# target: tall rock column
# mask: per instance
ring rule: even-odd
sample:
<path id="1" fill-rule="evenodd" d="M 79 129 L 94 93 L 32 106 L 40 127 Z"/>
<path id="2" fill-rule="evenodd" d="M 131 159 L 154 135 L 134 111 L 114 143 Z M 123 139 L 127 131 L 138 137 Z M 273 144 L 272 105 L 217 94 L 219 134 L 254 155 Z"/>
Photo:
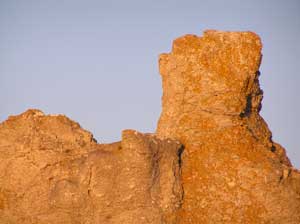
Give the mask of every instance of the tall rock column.
<path id="1" fill-rule="evenodd" d="M 162 113 L 158 123 L 157 134 L 160 138 L 174 138 L 181 141 L 185 147 L 182 157 L 182 178 L 184 193 L 182 208 L 178 215 L 180 224 L 220 223 L 300 223 L 300 173 L 292 167 L 282 147 L 272 141 L 272 135 L 267 125 L 259 113 L 261 107 L 262 93 L 258 80 L 262 45 L 259 37 L 251 32 L 223 32 L 210 30 L 204 33 L 203 37 L 188 35 L 179 38 L 174 41 L 171 53 L 160 55 L 159 63 L 163 86 Z"/>

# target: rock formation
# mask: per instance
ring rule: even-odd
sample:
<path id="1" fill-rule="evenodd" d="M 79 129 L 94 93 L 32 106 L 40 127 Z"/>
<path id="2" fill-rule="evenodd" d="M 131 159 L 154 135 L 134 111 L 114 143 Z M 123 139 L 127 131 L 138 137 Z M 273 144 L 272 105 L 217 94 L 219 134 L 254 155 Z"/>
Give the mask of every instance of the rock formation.
<path id="1" fill-rule="evenodd" d="M 90 133 L 80 128 L 78 124 L 63 116 L 46 116 L 39 110 L 30 110 L 18 116 L 12 117 L 0 125 L 0 224 L 9 224 L 101 224 L 119 224 L 174 223 L 176 211 L 180 206 L 182 197 L 182 190 L 180 179 L 179 155 L 182 147 L 179 142 L 172 140 L 160 140 L 149 134 L 142 134 L 132 130 L 125 130 L 122 134 L 122 141 L 110 144 L 97 144 Z"/>
<path id="2" fill-rule="evenodd" d="M 264 120 L 259 114 L 261 106 L 262 94 L 258 81 L 262 47 L 260 39 L 257 35 L 251 32 L 221 32 L 209 30 L 205 32 L 203 37 L 188 35 L 179 38 L 174 41 L 171 54 L 161 54 L 159 62 L 163 85 L 163 107 L 157 130 L 158 137 L 178 139 L 185 147 L 182 157 L 182 179 L 184 192 L 183 209 L 179 212 L 180 224 L 199 223 L 300 223 L 300 173 L 293 168 L 282 147 L 272 141 L 272 136 Z"/>
<path id="3" fill-rule="evenodd" d="M 156 134 L 143 134 L 133 130 L 122 131 L 122 141 L 110 144 L 98 144 L 91 134 L 63 115 L 46 115 L 38 110 L 29 110 L 18 116 L 12 116 L 0 125 L 0 224 L 173 224 L 244 223 L 279 223 L 296 224 L 300 223 L 300 172 L 293 168 L 282 147 L 273 141 L 271 133 L 259 112 L 261 107 L 262 91 L 259 86 L 259 67 L 261 60 L 261 41 L 256 34 L 249 32 L 230 32 L 206 31 L 202 37 L 187 35 L 175 40 L 171 53 L 160 55 L 160 70 L 163 86 L 163 107 Z"/>

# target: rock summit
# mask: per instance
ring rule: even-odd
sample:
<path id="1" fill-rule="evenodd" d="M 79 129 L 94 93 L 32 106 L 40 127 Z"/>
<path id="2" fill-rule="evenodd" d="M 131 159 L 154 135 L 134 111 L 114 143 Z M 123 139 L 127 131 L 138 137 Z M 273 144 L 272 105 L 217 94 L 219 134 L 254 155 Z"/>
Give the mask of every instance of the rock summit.
<path id="1" fill-rule="evenodd" d="M 254 32 L 228 32 L 208 30 L 201 37 L 194 35 L 186 35 L 175 40 L 170 53 L 159 55 L 159 66 L 163 86 L 162 109 L 156 132 L 152 134 L 143 134 L 133 130 L 123 130 L 121 141 L 109 144 L 98 144 L 91 133 L 81 128 L 79 124 L 62 115 L 46 115 L 38 110 L 29 110 L 17 116 L 11 116 L 0 125 L 0 224 L 153 224 L 266 223 L 300 224 L 300 172 L 291 165 L 283 147 L 273 141 L 271 132 L 263 118 L 259 115 L 263 93 L 259 85 L 259 68 L 262 58 L 262 46 L 260 38 Z"/>

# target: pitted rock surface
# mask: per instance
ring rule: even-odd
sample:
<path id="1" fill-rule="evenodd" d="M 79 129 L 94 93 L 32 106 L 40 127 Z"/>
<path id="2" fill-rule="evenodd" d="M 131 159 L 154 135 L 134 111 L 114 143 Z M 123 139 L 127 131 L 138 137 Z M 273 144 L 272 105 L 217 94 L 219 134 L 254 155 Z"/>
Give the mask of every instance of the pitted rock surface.
<path id="1" fill-rule="evenodd" d="M 160 138 L 174 138 L 183 143 L 185 147 L 182 157 L 182 180 L 184 192 L 183 206 L 178 215 L 180 224 L 223 223 L 300 223 L 300 173 L 292 167 L 284 149 L 278 144 L 273 142 L 271 132 L 263 119 L 259 114 L 263 92 L 259 86 L 259 68 L 262 58 L 261 51 L 262 45 L 259 37 L 251 32 L 224 32 L 209 30 L 201 37 L 194 35 L 187 35 L 174 40 L 171 53 L 160 55 L 159 66 L 163 84 L 162 113 L 158 123 L 157 134 Z"/>
<path id="2" fill-rule="evenodd" d="M 38 110 L 29 110 L 17 116 L 11 116 L 0 125 L 0 224 L 163 224 L 208 224 L 225 223 L 300 224 L 300 173 L 292 166 L 283 147 L 273 141 L 271 132 L 263 118 L 259 115 L 263 93 L 259 85 L 259 68 L 262 58 L 262 45 L 259 37 L 253 32 L 226 32 L 207 30 L 201 38 L 191 34 L 175 39 L 171 53 L 160 55 L 159 65 L 163 86 L 162 112 L 155 134 L 143 134 L 133 130 L 123 130 L 121 142 L 107 144 L 98 144 L 91 133 L 81 128 L 79 124 L 62 115 L 46 115 Z"/>
<path id="3" fill-rule="evenodd" d="M 167 139 L 161 140 L 150 134 L 142 134 L 133 130 L 125 130 L 122 134 L 122 141 L 110 144 L 97 144 L 90 133 L 80 128 L 78 124 L 61 115 L 55 116 L 47 116 L 37 110 L 30 110 L 20 115 L 11 117 L 0 125 L 0 224 L 7 224 L 81 224 L 85 223 L 126 224 L 146 224 L 176 223 L 176 210 L 180 207 L 182 198 L 182 189 L 180 181 L 180 171 L 179 160 L 182 146 L 179 142 Z"/>

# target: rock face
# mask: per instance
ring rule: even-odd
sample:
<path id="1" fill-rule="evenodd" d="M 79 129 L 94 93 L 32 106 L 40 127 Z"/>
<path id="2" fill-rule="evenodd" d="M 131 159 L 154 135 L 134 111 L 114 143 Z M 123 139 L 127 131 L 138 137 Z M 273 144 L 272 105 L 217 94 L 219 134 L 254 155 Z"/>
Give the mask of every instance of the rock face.
<path id="1" fill-rule="evenodd" d="M 202 37 L 187 35 L 174 40 L 172 53 L 160 55 L 160 71 L 163 83 L 163 107 L 156 134 L 143 134 L 133 130 L 122 131 L 122 141 L 110 144 L 98 144 L 90 133 L 63 115 L 46 115 L 38 110 L 29 110 L 19 116 L 12 116 L 6 121 L 0 124 L 0 224 L 170 224 L 261 223 L 300 224 L 300 172 L 293 168 L 282 147 L 273 141 L 271 133 L 259 112 L 261 107 L 262 91 L 259 86 L 259 67 L 261 60 L 261 41 L 256 34 L 249 32 L 228 32 L 206 31 Z"/>
<path id="2" fill-rule="evenodd" d="M 45 116 L 40 110 L 30 110 L 20 115 L 12 117 L 0 125 L 0 224 L 75 224 L 94 223 L 117 224 L 176 223 L 176 210 L 180 207 L 182 198 L 182 189 L 180 179 L 179 157 L 182 147 L 179 142 L 171 140 L 160 140 L 151 134 L 142 134 L 132 130 L 125 130 L 122 134 L 122 141 L 110 144 L 97 144 L 90 133 L 80 128 L 78 124 L 63 116 Z"/>
<path id="3" fill-rule="evenodd" d="M 188 35 L 179 38 L 174 41 L 171 53 L 160 55 L 159 65 L 163 84 L 163 107 L 157 130 L 158 138 L 171 138 L 179 140 L 185 147 L 182 157 L 182 180 L 184 192 L 184 196 L 182 208 L 178 214 L 180 224 L 223 223 L 300 223 L 300 173 L 292 167 L 282 147 L 272 141 L 272 136 L 265 122 L 259 113 L 261 107 L 262 93 L 258 81 L 262 47 L 260 39 L 257 35 L 251 32 L 231 32 L 205 31 L 203 37 Z"/>

